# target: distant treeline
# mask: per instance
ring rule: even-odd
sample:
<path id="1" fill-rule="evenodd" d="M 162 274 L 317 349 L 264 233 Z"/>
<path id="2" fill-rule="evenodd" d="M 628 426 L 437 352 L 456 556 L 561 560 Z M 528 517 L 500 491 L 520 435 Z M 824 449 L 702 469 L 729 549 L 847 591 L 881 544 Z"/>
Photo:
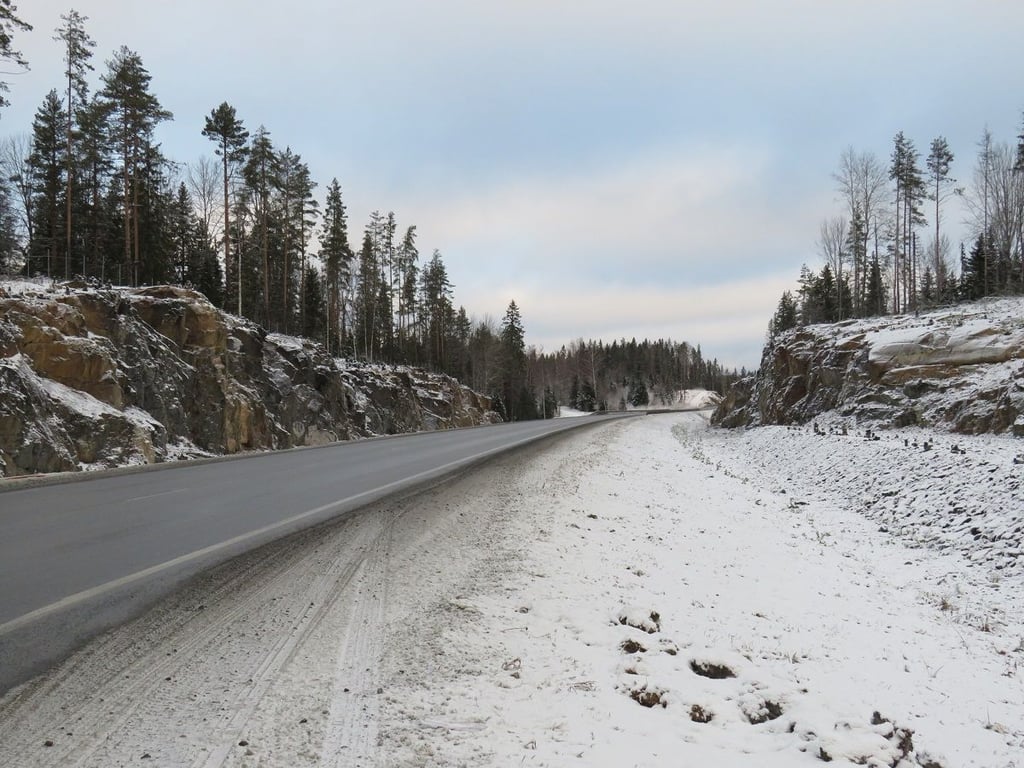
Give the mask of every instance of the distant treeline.
<path id="1" fill-rule="evenodd" d="M 533 383 L 545 392 L 545 402 L 560 403 L 583 411 L 622 410 L 629 406 L 655 408 L 670 405 L 681 390 L 705 389 L 724 394 L 731 384 L 748 372 L 725 369 L 717 360 L 705 360 L 699 346 L 665 340 L 623 340 L 606 344 L 600 341 L 577 341 L 553 353 L 540 354 L 531 349 L 529 356 L 529 366 Z"/>

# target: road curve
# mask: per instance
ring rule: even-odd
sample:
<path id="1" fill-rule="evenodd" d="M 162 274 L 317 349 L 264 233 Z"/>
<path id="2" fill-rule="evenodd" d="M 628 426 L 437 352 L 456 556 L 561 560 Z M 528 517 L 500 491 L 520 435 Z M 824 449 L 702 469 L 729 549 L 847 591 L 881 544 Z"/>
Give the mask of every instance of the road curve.
<path id="1" fill-rule="evenodd" d="M 158 465 L 147 471 L 101 473 L 70 482 L 45 483 L 31 488 L 5 482 L 0 493 L 0 693 L 36 674 L 101 631 L 127 619 L 198 572 L 276 538 L 350 512 L 379 498 L 435 480 L 493 455 L 569 430 L 596 425 L 619 416 L 605 416 L 510 424 L 417 434 L 250 455 L 209 462 Z"/>

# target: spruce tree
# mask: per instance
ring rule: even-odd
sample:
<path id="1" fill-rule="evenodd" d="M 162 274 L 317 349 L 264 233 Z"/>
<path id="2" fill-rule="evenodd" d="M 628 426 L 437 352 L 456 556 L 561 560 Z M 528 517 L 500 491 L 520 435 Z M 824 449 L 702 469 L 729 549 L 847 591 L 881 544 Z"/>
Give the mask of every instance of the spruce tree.
<path id="1" fill-rule="evenodd" d="M 872 258 L 870 265 L 865 301 L 865 316 L 877 316 L 885 313 L 885 290 L 882 279 L 882 273 L 878 256 L 876 253 Z"/>
<path id="2" fill-rule="evenodd" d="M 307 338 L 318 339 L 323 338 L 326 333 L 327 321 L 325 296 L 320 274 L 318 270 L 312 266 L 308 266 L 303 282 L 304 289 L 303 298 L 303 309 L 301 316 L 303 321 L 302 332 Z M 330 346 L 327 350 L 330 354 Z"/>
<path id="3" fill-rule="evenodd" d="M 559 409 L 558 400 L 551 386 L 549 385 L 544 387 L 541 418 L 548 419 L 554 418 L 559 415 Z"/>
<path id="4" fill-rule="evenodd" d="M 63 274 L 66 280 L 71 276 L 70 265 L 64 252 L 63 224 L 64 208 L 62 195 L 66 187 L 64 176 L 66 171 L 65 114 L 57 90 L 51 90 L 36 113 L 32 128 L 32 149 L 28 164 L 32 179 L 32 203 L 33 239 L 29 244 L 29 258 L 36 257 L 38 265 L 45 259 L 49 275 Z"/>
<path id="5" fill-rule="evenodd" d="M 501 371 L 499 387 L 499 394 L 506 407 L 508 420 L 518 421 L 537 417 L 535 403 L 531 410 L 528 403 L 526 372 L 525 341 L 524 331 L 519 310 L 513 299 L 507 309 L 500 328 L 501 360 Z"/>
<path id="6" fill-rule="evenodd" d="M 328 187 L 322 224 L 320 258 L 326 269 L 326 320 L 325 329 L 328 349 L 343 349 L 346 342 L 346 326 L 345 319 L 347 312 L 344 299 L 350 284 L 352 253 L 348 241 L 346 208 L 343 202 L 339 182 L 335 177 Z"/>
<path id="7" fill-rule="evenodd" d="M 99 95 L 94 95 L 90 101 L 79 106 L 76 112 L 78 131 L 77 147 L 78 189 L 80 193 L 83 207 L 78 218 L 81 230 L 83 273 L 91 264 L 91 271 L 105 281 L 107 277 L 107 262 L 113 248 L 111 229 L 111 223 L 115 216 L 115 210 L 109 206 L 108 186 L 114 167 L 110 127 L 111 105 Z"/>
<path id="8" fill-rule="evenodd" d="M 783 332 L 797 326 L 797 306 L 795 301 L 791 292 L 787 290 L 783 292 L 775 313 L 770 323 L 769 330 L 769 335 L 772 340 Z"/>

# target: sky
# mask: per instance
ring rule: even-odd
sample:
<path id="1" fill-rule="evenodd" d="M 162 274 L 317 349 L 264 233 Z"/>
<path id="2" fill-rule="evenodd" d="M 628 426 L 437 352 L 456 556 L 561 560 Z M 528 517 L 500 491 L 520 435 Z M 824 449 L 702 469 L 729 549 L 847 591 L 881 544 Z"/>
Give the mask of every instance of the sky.
<path id="1" fill-rule="evenodd" d="M 895 133 L 902 130 L 925 155 L 933 137 L 946 136 L 955 154 L 953 176 L 969 180 L 978 138 L 987 126 L 996 141 L 1015 142 L 1024 108 L 1024 70 L 1019 65 L 1019 31 L 1024 28 L 1024 3 L 1007 0 L 732 0 L 716 3 L 681 0 L 522 0 L 499 2 L 480 0 L 296 0 L 282 5 L 249 0 L 81 0 L 76 4 L 36 0 L 19 4 L 18 15 L 35 29 L 16 33 L 14 44 L 32 65 L 29 73 L 6 74 L 12 105 L 0 113 L 0 137 L 29 132 L 33 115 L 48 90 L 62 86 L 62 48 L 52 37 L 70 7 L 87 17 L 86 28 L 95 41 L 93 88 L 114 51 L 124 44 L 139 54 L 152 77 L 151 90 L 175 117 L 156 132 L 167 157 L 187 164 L 213 154 L 213 144 L 200 134 L 206 114 L 226 100 L 251 131 L 263 124 L 277 147 L 290 147 L 307 162 L 321 194 L 334 176 L 340 181 L 356 244 L 372 210 L 394 211 L 400 228 L 416 224 L 421 257 L 441 251 L 459 303 L 474 317 L 499 321 L 512 298 L 520 308 L 528 344 L 550 352 L 575 339 L 669 338 L 701 345 L 705 355 L 735 367 L 757 365 L 769 320 L 783 290 L 793 288 L 802 263 L 821 268 L 816 239 L 821 220 L 843 212 L 832 177 L 844 148 L 873 152 L 887 162 Z M 954 243 L 966 235 L 962 211 L 952 209 L 945 215 Z"/>

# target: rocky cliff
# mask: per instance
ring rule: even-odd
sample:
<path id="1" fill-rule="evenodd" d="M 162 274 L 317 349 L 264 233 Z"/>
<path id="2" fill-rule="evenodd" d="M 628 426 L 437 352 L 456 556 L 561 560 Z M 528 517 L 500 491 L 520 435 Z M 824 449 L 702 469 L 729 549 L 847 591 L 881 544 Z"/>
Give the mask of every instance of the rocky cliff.
<path id="1" fill-rule="evenodd" d="M 961 305 L 921 314 L 850 321 L 795 329 L 782 334 L 765 347 L 759 371 L 732 388 L 713 416 L 712 422 L 727 427 L 767 424 L 801 424 L 829 411 L 877 426 L 931 425 L 964 434 L 1011 432 L 1024 437 L 1024 298 L 1008 298 Z"/>
<path id="2" fill-rule="evenodd" d="M 172 286 L 104 290 L 73 284 L 47 288 L 32 283 L 0 282 L 0 477 L 154 462 L 259 449 L 275 449 L 386 434 L 467 426 L 499 420 L 488 400 L 450 378 L 409 368 L 363 365 L 333 358 L 308 340 L 268 333 L 256 325 L 219 311 L 198 293 Z"/>

